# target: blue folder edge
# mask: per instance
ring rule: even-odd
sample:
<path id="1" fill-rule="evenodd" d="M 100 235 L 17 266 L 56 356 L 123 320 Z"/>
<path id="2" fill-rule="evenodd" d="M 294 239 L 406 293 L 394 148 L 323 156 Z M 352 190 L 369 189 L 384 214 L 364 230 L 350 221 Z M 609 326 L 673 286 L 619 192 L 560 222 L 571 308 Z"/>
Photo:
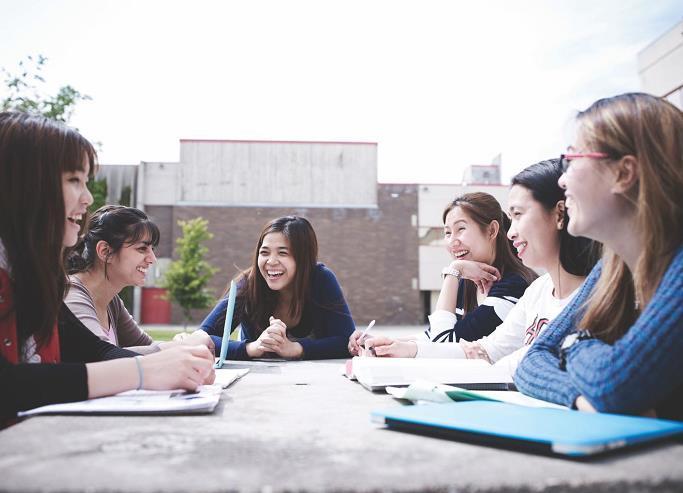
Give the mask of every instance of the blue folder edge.
<path id="1" fill-rule="evenodd" d="M 429 404 L 397 407 L 373 412 L 371 416 L 372 421 L 395 429 L 439 434 L 442 430 L 445 435 L 476 438 L 489 437 L 494 441 L 502 440 L 508 443 L 517 443 L 523 448 L 527 445 L 546 448 L 549 453 L 575 457 L 587 456 L 683 434 L 683 422 L 603 413 L 589 413 L 570 410 L 528 407 L 498 402 L 484 401 L 467 401 L 469 402 Z"/>

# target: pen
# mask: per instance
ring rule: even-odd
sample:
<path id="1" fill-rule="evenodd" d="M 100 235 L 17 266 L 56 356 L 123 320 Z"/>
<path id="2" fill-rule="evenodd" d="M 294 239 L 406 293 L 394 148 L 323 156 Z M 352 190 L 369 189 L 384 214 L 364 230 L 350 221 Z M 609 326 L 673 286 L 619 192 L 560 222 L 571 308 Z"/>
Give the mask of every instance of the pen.
<path id="1" fill-rule="evenodd" d="M 363 331 L 358 339 L 358 344 L 363 346 L 364 350 L 365 348 L 364 343 L 364 339 L 369 332 L 375 324 L 375 320 L 372 320 L 368 325 L 366 329 Z"/>

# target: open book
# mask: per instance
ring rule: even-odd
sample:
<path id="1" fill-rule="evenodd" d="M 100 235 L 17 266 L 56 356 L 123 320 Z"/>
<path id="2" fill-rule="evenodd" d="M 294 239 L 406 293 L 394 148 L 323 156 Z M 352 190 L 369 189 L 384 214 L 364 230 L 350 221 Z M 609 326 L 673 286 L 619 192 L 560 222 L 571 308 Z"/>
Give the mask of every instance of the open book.
<path id="1" fill-rule="evenodd" d="M 372 391 L 382 390 L 388 386 L 407 386 L 418 380 L 427 380 L 432 382 L 456 385 L 463 388 L 481 390 L 509 390 L 515 388 L 511 378 L 505 370 L 496 367 L 483 360 L 473 359 L 393 358 L 355 357 L 347 362 L 345 375 L 351 379 L 356 379 L 362 385 Z"/>
<path id="2" fill-rule="evenodd" d="M 567 409 L 566 407 L 527 396 L 516 391 L 511 391 L 469 390 L 449 385 L 437 384 L 423 380 L 419 380 L 407 387 L 387 387 L 385 391 L 396 398 L 409 400 L 415 403 L 430 402 L 440 403 L 479 400 L 503 402 L 531 407 L 541 407 Z"/>
<path id="3" fill-rule="evenodd" d="M 218 369 L 216 373 L 216 379 L 214 384 L 201 386 L 196 393 L 179 390 L 158 391 L 150 390 L 132 390 L 111 396 L 70 403 L 47 405 L 19 413 L 20 418 L 42 414 L 149 414 L 183 414 L 212 413 L 220 400 L 222 391 L 232 383 L 246 374 L 250 369 Z"/>

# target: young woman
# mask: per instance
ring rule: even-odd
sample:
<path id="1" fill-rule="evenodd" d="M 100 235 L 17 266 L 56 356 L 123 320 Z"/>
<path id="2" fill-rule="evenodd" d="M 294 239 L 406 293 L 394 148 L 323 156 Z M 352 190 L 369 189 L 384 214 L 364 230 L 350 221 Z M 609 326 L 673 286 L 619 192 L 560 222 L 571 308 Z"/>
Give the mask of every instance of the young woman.
<path id="1" fill-rule="evenodd" d="M 84 327 L 62 303 L 67 280 L 63 263 L 64 248 L 76 245 L 82 219 L 92 198 L 86 186 L 89 174 L 94 172 L 96 155 L 92 145 L 73 129 L 43 117 L 19 113 L 0 113 L 0 342 L 0 427 L 19 411 L 46 404 L 73 401 L 102 396 L 136 388 L 157 389 L 185 388 L 195 390 L 200 384 L 213 382 L 213 357 L 205 346 L 178 347 L 147 356 L 140 356 L 100 340 Z"/>
<path id="2" fill-rule="evenodd" d="M 157 226 L 139 209 L 115 205 L 106 205 L 97 210 L 88 221 L 87 231 L 69 257 L 70 284 L 65 300 L 66 304 L 85 326 L 101 339 L 140 354 L 147 354 L 178 345 L 179 342 L 155 342 L 137 324 L 127 310 L 118 294 L 126 286 L 143 286 L 147 269 L 157 261 L 153 248 L 157 246 L 160 234 Z M 206 345 L 213 352 L 213 342 L 205 332 L 199 330 L 184 339 L 182 343 L 188 345 Z"/>
<path id="3" fill-rule="evenodd" d="M 514 176 L 508 200 L 511 223 L 508 236 L 525 266 L 536 269 L 543 269 L 546 273 L 534 281 L 498 328 L 490 335 L 473 342 L 462 341 L 450 344 L 430 344 L 429 351 L 419 351 L 429 356 L 461 358 L 482 359 L 503 368 L 512 376 L 518 364 L 531 344 L 547 325 L 570 301 L 598 259 L 598 249 L 594 243 L 584 238 L 576 238 L 568 235 L 564 192 L 556 182 L 562 174 L 560 160 L 548 160 L 533 165 Z M 382 355 L 384 347 L 380 346 L 375 349 L 378 355 Z"/>
<path id="4" fill-rule="evenodd" d="M 246 359 L 266 357 L 279 357 L 287 359 L 319 359 L 348 357 L 346 343 L 354 328 L 354 323 L 338 282 L 333 272 L 322 264 L 317 262 L 318 246 L 315 233 L 309 221 L 302 217 L 288 216 L 270 221 L 262 231 L 255 249 L 252 267 L 241 275 L 236 285 L 237 293 L 235 310 L 231 330 L 240 325 L 239 341 L 229 341 L 228 359 Z M 227 296 L 221 300 L 200 326 L 212 336 L 218 355 L 221 346 L 227 301 Z"/>
<path id="5" fill-rule="evenodd" d="M 371 345 L 378 355 L 396 357 L 414 357 L 429 356 L 434 346 L 431 342 L 439 343 L 476 340 L 491 333 L 505 318 L 527 287 L 537 276 L 516 257 L 506 236 L 509 219 L 493 196 L 478 192 L 466 194 L 455 199 L 443 212 L 444 232 L 448 251 L 454 260 L 442 271 L 444 279 L 435 312 L 429 316 L 430 326 L 424 337 L 411 340 L 396 340 L 385 337 L 374 337 Z M 352 354 L 358 354 L 360 330 L 350 337 L 349 349 Z"/>
<path id="6" fill-rule="evenodd" d="M 515 381 L 520 390 L 535 397 L 585 410 L 633 414 L 647 414 L 665 418 L 683 420 L 683 243 L 683 113 L 667 101 L 647 94 L 630 93 L 598 101 L 577 116 L 577 135 L 575 143 L 562 159 L 565 168 L 559 184 L 566 189 L 570 234 L 595 239 L 604 243 L 603 259 L 593 270 L 575 298 L 539 338 L 522 361 L 515 375 Z"/>

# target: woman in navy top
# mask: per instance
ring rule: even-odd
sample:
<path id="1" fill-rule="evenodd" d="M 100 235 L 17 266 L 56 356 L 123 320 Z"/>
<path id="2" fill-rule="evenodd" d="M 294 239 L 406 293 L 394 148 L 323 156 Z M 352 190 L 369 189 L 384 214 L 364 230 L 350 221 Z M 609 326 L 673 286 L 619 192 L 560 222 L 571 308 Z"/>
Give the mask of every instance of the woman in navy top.
<path id="1" fill-rule="evenodd" d="M 347 342 L 355 327 L 351 314 L 334 273 L 323 264 L 317 262 L 318 248 L 316 235 L 309 221 L 302 217 L 288 216 L 273 220 L 266 225 L 258 240 L 251 268 L 240 275 L 236 284 L 237 296 L 231 331 L 239 326 L 239 340 L 229 342 L 228 359 L 246 359 L 266 357 L 278 357 L 288 359 L 319 359 L 348 357 Z M 211 335 L 216 347 L 216 354 L 220 352 L 224 327 L 228 291 L 199 327 Z"/>
<path id="2" fill-rule="evenodd" d="M 604 242 L 603 261 L 595 267 L 576 297 L 540 336 L 518 368 L 513 380 L 521 391 L 532 396 L 584 410 L 596 410 L 602 412 L 654 415 L 683 421 L 683 193 L 683 112 L 664 99 L 647 94 L 631 93 L 600 100 L 578 115 L 576 141 L 563 158 L 564 172 L 558 183 L 566 190 L 566 204 L 569 217 L 568 233 Z"/>

